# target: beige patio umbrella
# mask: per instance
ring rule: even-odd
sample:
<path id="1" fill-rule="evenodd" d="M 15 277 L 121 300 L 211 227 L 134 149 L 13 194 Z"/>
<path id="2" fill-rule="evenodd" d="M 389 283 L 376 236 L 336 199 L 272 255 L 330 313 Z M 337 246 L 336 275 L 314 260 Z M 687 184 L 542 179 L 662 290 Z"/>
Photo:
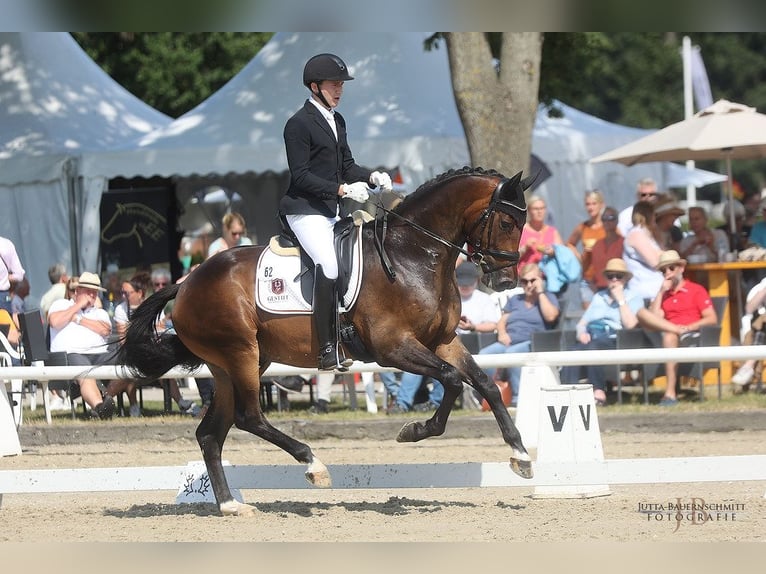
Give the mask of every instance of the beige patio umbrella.
<path id="1" fill-rule="evenodd" d="M 733 202 L 731 160 L 766 157 L 766 115 L 756 112 L 755 108 L 722 99 L 690 118 L 670 125 L 654 133 L 591 159 L 591 163 L 614 161 L 630 166 L 638 163 L 660 161 L 712 160 L 726 160 L 729 203 Z M 734 209 L 730 209 L 730 232 L 735 233 Z"/>

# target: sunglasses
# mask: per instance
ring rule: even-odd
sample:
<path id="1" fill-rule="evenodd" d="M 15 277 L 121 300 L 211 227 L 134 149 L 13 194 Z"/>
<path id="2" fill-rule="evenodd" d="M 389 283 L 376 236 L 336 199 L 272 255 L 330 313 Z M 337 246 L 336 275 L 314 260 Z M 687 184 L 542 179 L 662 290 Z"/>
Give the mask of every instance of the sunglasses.
<path id="1" fill-rule="evenodd" d="M 676 270 L 678 266 L 676 265 L 672 264 L 665 267 L 664 267 L 660 270 L 663 274 L 668 271 L 672 272 Z"/>
<path id="2" fill-rule="evenodd" d="M 617 221 L 618 217 L 614 215 L 604 215 L 606 216 L 602 216 L 602 221 L 608 222 Z"/>
<path id="3" fill-rule="evenodd" d="M 523 278 L 519 280 L 519 284 L 522 286 L 526 286 L 532 284 L 537 280 L 535 279 L 523 279 Z"/>
<path id="4" fill-rule="evenodd" d="M 167 286 L 167 282 L 156 282 L 152 285 L 156 288 L 161 288 Z"/>
<path id="5" fill-rule="evenodd" d="M 640 193 L 640 197 L 645 198 L 657 197 L 657 193 L 650 192 L 648 193 L 642 193 L 644 192 Z"/>
<path id="6" fill-rule="evenodd" d="M 622 273 L 607 272 L 606 274 L 605 272 L 605 277 L 609 280 L 620 280 L 624 278 L 626 276 Z"/>

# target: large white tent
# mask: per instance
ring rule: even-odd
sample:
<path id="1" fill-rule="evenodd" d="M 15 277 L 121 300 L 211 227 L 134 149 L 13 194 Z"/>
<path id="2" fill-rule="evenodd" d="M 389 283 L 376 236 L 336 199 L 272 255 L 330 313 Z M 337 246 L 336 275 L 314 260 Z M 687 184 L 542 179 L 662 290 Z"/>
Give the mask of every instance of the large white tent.
<path id="1" fill-rule="evenodd" d="M 169 123 L 172 119 L 148 106 L 119 85 L 91 60 L 68 33 L 0 33 L 0 234 L 14 241 L 30 280 L 33 296 L 39 297 L 49 286 L 47 268 L 59 260 L 73 270 L 76 258 L 80 270 L 97 270 L 99 239 L 99 204 L 106 180 L 99 176 L 82 176 L 79 165 L 82 157 L 94 151 L 122 146 Z"/>
<path id="2" fill-rule="evenodd" d="M 81 169 L 86 176 L 180 176 L 179 197 L 184 198 L 213 183 L 232 187 L 251 204 L 257 195 L 258 208 L 247 216 L 256 229 L 275 217 L 277 199 L 284 190 L 286 163 L 282 133 L 284 123 L 302 104 L 308 94 L 300 82 L 305 60 L 320 51 L 341 54 L 356 78 L 347 84 L 339 110 L 347 118 L 350 142 L 357 161 L 363 165 L 399 167 L 409 190 L 443 171 L 470 163 L 463 129 L 452 91 L 446 47 L 424 51 L 425 33 L 277 33 L 239 74 L 203 103 L 170 124 L 139 139 L 137 145 L 85 157 Z M 533 133 L 532 151 L 548 165 L 552 175 L 537 191 L 547 199 L 556 224 L 565 236 L 585 215 L 582 201 L 586 189 L 601 188 L 610 204 L 622 209 L 635 200 L 635 184 L 641 177 L 654 177 L 662 187 L 666 176 L 661 163 L 630 167 L 614 164 L 588 164 L 592 157 L 650 132 L 603 121 L 559 102 L 564 117 L 552 118 L 541 107 Z M 234 174 L 251 174 L 245 185 Z"/>

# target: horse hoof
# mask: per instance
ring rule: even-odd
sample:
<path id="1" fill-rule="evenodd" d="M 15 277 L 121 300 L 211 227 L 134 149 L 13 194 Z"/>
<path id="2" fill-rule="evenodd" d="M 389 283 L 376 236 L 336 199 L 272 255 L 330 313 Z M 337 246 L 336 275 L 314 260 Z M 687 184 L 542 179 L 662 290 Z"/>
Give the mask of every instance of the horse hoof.
<path id="1" fill-rule="evenodd" d="M 416 436 L 417 422 L 409 422 L 404 425 L 399 432 L 396 438 L 396 441 L 401 443 L 404 442 L 415 442 L 418 440 Z"/>
<path id="2" fill-rule="evenodd" d="M 314 486 L 320 488 L 332 488 L 332 481 L 328 470 L 324 464 L 316 458 L 309 466 L 305 473 L 305 477 L 308 482 Z"/>
<path id="3" fill-rule="evenodd" d="M 219 505 L 220 512 L 225 516 L 251 516 L 255 514 L 256 508 L 250 505 L 244 504 L 235 500 L 231 500 Z"/>
<path id="4" fill-rule="evenodd" d="M 510 463 L 511 469 L 518 475 L 523 478 L 527 479 L 531 479 L 533 476 L 533 472 L 532 468 L 531 461 L 526 460 L 522 460 L 511 458 Z"/>

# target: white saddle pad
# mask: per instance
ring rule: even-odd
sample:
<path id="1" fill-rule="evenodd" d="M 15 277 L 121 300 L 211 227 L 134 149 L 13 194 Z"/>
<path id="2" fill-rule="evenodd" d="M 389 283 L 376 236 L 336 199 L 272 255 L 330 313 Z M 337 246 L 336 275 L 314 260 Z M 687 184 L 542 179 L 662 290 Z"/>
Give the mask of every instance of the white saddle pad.
<path id="1" fill-rule="evenodd" d="M 278 254 L 269 246 L 262 253 L 259 259 L 256 274 L 255 297 L 257 306 L 265 311 L 276 314 L 312 314 L 312 307 L 302 295 L 300 280 L 301 263 L 299 255 L 289 254 Z M 362 278 L 362 245 L 360 235 L 354 247 L 352 271 L 348 289 L 343 298 L 343 303 L 340 310 L 344 312 L 352 308 L 358 296 Z M 354 232 L 361 234 L 361 227 L 357 227 Z"/>

